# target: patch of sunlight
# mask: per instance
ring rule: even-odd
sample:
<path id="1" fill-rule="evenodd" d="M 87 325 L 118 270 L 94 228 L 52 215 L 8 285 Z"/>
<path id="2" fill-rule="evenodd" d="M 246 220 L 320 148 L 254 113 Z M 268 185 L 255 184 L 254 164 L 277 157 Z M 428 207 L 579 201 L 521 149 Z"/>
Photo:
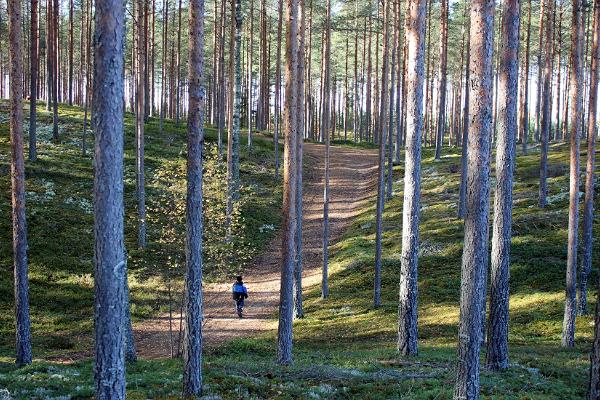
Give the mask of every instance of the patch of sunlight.
<path id="1" fill-rule="evenodd" d="M 433 306 L 429 306 L 422 310 L 419 314 L 419 324 L 424 326 L 429 325 L 454 325 L 458 324 L 459 320 L 459 309 L 458 305 L 454 306 L 440 305 Z"/>
<path id="2" fill-rule="evenodd" d="M 510 297 L 510 309 L 515 311 L 518 310 L 529 310 L 540 307 L 540 306 L 555 302 L 560 302 L 564 301 L 565 297 L 564 292 L 551 293 L 545 292 L 536 292 L 534 293 L 526 294 L 514 295 Z"/>

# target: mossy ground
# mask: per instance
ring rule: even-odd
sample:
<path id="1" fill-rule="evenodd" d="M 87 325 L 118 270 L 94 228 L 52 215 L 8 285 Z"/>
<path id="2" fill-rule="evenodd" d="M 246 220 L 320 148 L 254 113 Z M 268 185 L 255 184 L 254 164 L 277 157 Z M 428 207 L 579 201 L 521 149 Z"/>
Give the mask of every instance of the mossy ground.
<path id="1" fill-rule="evenodd" d="M 294 324 L 294 365 L 282 368 L 275 364 L 276 344 L 274 334 L 233 342 L 207 352 L 204 359 L 206 393 L 230 399 L 247 398 L 276 398 L 451 399 L 455 374 L 460 268 L 462 248 L 462 222 L 455 217 L 458 194 L 460 154 L 458 149 L 445 149 L 442 161 L 434 161 L 432 151 L 428 149 L 423 154 L 422 181 L 421 246 L 419 262 L 419 357 L 399 358 L 395 350 L 401 230 L 403 166 L 394 167 L 394 198 L 386 204 L 385 219 L 382 306 L 375 310 L 372 306 L 375 201 L 366 207 L 340 242 L 331 247 L 330 297 L 322 301 L 318 287 L 306 289 L 305 318 Z M 482 372 L 482 393 L 484 398 L 503 399 L 567 399 L 584 397 L 587 383 L 588 358 L 594 323 L 590 316 L 577 318 L 576 347 L 569 350 L 560 348 L 565 278 L 568 200 L 568 145 L 555 144 L 550 147 L 549 166 L 549 206 L 542 210 L 537 207 L 539 151 L 533 148 L 528 156 L 518 155 L 515 185 L 514 231 L 511 272 L 510 369 L 501 373 Z M 37 361 L 26 369 L 16 370 L 10 363 L 10 349 L 6 348 L 0 371 L 0 385 L 18 397 L 48 397 L 64 395 L 85 399 L 93 395 L 93 386 L 90 360 L 69 365 Z M 181 360 L 142 361 L 128 367 L 128 398 L 178 398 L 181 388 Z M 81 290 L 60 292 L 65 301 L 53 308 L 54 318 L 63 317 L 76 293 L 91 301 Z M 595 271 L 590 280 L 590 303 L 593 310 L 597 277 Z M 47 164 L 73 163 L 71 155 L 62 159 L 48 160 Z M 38 298 L 56 288 L 39 285 Z M 42 229 L 35 240 L 44 242 L 52 239 Z M 10 321 L 9 301 L 5 301 L 2 316 Z M 597 244 L 595 240 L 594 266 L 600 263 Z M 4 272 L 3 288 L 8 286 L 8 267 Z M 67 328 L 75 323 L 71 317 L 61 323 Z M 600 224 L 596 218 L 594 232 L 597 238 Z M 9 248 L 5 244 L 4 261 L 9 259 Z M 582 147 L 582 162 L 587 155 Z"/>

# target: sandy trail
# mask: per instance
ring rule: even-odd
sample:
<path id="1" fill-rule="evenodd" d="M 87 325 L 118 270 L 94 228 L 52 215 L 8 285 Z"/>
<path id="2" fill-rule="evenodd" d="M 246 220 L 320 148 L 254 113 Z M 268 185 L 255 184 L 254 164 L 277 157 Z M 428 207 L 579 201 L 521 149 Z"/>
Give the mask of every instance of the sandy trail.
<path id="1" fill-rule="evenodd" d="M 244 319 L 239 319 L 235 314 L 230 292 L 232 282 L 205 285 L 203 289 L 205 322 L 203 328 L 204 343 L 210 347 L 235 338 L 249 337 L 276 328 L 280 281 L 280 258 L 281 236 L 277 235 L 267 246 L 265 250 L 245 271 L 244 280 L 249 292 L 249 298 L 246 303 Z M 371 195 L 375 187 L 377 171 L 377 152 L 369 150 L 332 146 L 330 154 L 330 244 L 335 244 Z M 323 190 L 324 146 L 307 143 L 304 147 L 305 165 L 309 166 L 304 175 L 303 228 L 303 288 L 320 284 L 322 248 L 322 202 Z M 134 332 L 138 354 L 141 358 L 164 358 L 170 356 L 169 317 L 165 316 L 144 321 L 134 326 Z M 173 320 L 173 342 L 177 343 L 179 328 L 179 315 L 175 314 Z"/>

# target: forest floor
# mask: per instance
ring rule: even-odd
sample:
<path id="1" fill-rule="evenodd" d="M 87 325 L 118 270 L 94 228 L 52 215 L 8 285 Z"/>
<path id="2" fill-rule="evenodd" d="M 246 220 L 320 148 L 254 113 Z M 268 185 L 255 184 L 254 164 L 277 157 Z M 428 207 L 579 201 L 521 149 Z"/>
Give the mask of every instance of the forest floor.
<path id="1" fill-rule="evenodd" d="M 277 310 L 279 299 L 281 260 L 281 235 L 277 234 L 263 252 L 243 271 L 245 283 L 249 291 L 249 298 L 246 302 L 243 319 L 239 319 L 235 313 L 231 293 L 232 282 L 212 283 L 205 284 L 203 288 L 204 323 L 203 338 L 205 344 L 212 347 L 227 340 L 252 337 L 259 333 L 276 329 Z M 332 145 L 330 153 L 330 240 L 333 245 L 364 207 L 375 189 L 377 170 L 377 153 L 373 150 Z M 325 146 L 306 142 L 304 146 L 305 168 L 303 179 L 303 285 L 308 288 L 321 283 L 322 259 L 323 186 Z M 148 359 L 169 357 L 179 349 L 180 327 L 180 312 L 168 315 L 141 321 L 134 326 L 136 349 L 140 357 Z"/>

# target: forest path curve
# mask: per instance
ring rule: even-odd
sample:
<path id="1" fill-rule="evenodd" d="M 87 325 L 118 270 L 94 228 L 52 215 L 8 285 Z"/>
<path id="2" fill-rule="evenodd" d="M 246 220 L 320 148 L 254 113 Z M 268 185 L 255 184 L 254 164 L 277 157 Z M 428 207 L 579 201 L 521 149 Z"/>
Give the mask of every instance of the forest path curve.
<path id="1" fill-rule="evenodd" d="M 245 269 L 244 280 L 249 292 L 249 298 L 246 302 L 243 320 L 236 317 L 231 293 L 232 282 L 203 285 L 204 315 L 203 336 L 204 344 L 211 347 L 228 340 L 248 337 L 277 328 L 277 314 L 279 298 L 281 253 L 281 234 L 279 233 L 267 245 L 264 251 Z M 377 169 L 377 151 L 339 146 L 330 146 L 330 244 L 335 244 L 372 195 L 376 185 Z M 303 284 L 304 289 L 320 283 L 321 275 L 324 154 L 325 146 L 305 142 L 304 147 L 305 165 L 303 191 Z M 138 356 L 149 359 L 170 357 L 170 348 L 171 339 L 177 349 L 180 318 L 176 311 L 172 319 L 172 339 L 170 333 L 168 315 L 143 321 L 134 325 L 134 334 Z"/>

